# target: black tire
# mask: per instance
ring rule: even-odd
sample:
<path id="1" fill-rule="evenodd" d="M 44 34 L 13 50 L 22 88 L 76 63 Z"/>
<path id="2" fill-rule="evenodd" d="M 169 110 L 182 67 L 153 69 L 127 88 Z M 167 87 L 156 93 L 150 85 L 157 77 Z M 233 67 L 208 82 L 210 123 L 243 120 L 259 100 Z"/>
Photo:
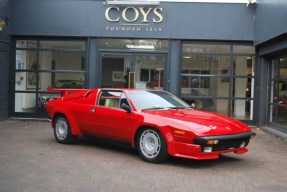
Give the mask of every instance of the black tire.
<path id="1" fill-rule="evenodd" d="M 161 163 L 166 161 L 169 157 L 169 156 L 167 152 L 167 146 L 164 138 L 161 133 L 157 129 L 151 128 L 144 128 L 146 129 L 141 129 L 138 133 L 136 139 L 136 146 L 139 153 L 142 159 L 147 162 L 152 163 Z"/>
<path id="2" fill-rule="evenodd" d="M 65 116 L 61 115 L 59 115 L 55 118 L 54 123 L 54 135 L 57 142 L 64 144 L 71 144 L 75 142 L 77 138 L 78 137 L 71 134 L 71 129 L 68 121 Z"/>

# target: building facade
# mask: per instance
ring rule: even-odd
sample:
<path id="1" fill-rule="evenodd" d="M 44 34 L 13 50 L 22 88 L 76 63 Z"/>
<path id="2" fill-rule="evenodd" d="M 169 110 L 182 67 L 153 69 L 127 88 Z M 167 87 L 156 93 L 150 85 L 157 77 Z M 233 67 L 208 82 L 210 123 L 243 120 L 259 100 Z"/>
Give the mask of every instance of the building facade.
<path id="1" fill-rule="evenodd" d="M 264 129 L 286 138 L 287 120 L 286 108 L 287 102 L 287 47 L 287 25 L 285 21 L 287 17 L 287 2 L 278 0 L 261 0 L 256 4 L 255 15 L 255 35 L 254 44 L 256 47 L 256 57 L 258 68 L 257 74 L 259 79 L 258 89 L 254 91 L 259 93 L 257 106 L 258 112 L 258 124 L 262 126 Z"/>
<path id="2" fill-rule="evenodd" d="M 262 0 L 248 6 L 243 3 L 190 3 L 182 2 L 130 3 L 115 1 L 90 1 L 61 0 L 55 1 L 37 0 L 11 0 L 9 24 L 10 32 L 10 58 L 9 63 L 4 66 L 9 68 L 9 76 L 6 80 L 9 88 L 7 99 L 2 101 L 8 105 L 7 117 L 28 118 L 45 118 L 45 114 L 39 98 L 57 96 L 46 91 L 48 87 L 92 88 L 97 87 L 130 87 L 160 89 L 166 90 L 178 96 L 189 103 L 193 103 L 199 108 L 233 117 L 252 125 L 271 127 L 271 131 L 282 134 L 287 133 L 286 79 L 287 78 L 286 39 L 287 28 L 283 18 L 287 18 L 287 5 L 279 0 Z M 272 14 L 275 9 L 278 14 Z"/>

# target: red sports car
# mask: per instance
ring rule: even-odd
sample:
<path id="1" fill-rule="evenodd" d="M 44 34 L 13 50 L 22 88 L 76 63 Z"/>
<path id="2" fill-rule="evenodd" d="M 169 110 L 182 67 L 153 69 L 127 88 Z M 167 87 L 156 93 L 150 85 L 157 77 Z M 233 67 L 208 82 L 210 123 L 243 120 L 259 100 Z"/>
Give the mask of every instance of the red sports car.
<path id="1" fill-rule="evenodd" d="M 154 163 L 158 163 L 166 161 L 170 155 L 171 156 L 195 159 L 213 159 L 218 158 L 221 153 L 233 152 L 239 154 L 247 152 L 247 147 L 249 140 L 255 136 L 248 126 L 234 119 L 217 114 L 202 111 L 191 108 L 190 106 L 175 96 L 165 91 L 130 89 L 84 89 L 80 90 L 58 89 L 51 88 L 49 91 L 60 91 L 63 97 L 52 100 L 47 103 L 47 112 L 52 121 L 52 126 L 54 129 L 54 136 L 58 142 L 67 144 L 74 142 L 78 136 L 89 135 L 124 142 L 129 144 L 138 151 L 143 160 Z"/>

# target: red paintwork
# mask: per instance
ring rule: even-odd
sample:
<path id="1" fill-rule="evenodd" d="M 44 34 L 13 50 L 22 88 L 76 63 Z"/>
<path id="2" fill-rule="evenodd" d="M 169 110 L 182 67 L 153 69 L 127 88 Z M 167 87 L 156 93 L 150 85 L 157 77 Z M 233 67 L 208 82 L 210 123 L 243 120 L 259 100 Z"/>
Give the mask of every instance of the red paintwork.
<path id="1" fill-rule="evenodd" d="M 164 137 L 167 145 L 169 155 L 174 156 L 195 159 L 211 159 L 218 158 L 220 153 L 234 152 L 240 154 L 247 152 L 246 146 L 241 148 L 227 150 L 207 153 L 201 152 L 200 146 L 192 143 L 193 139 L 200 136 L 217 136 L 237 134 L 251 131 L 248 126 L 234 119 L 217 114 L 195 110 L 137 110 L 131 101 L 133 109 L 131 114 L 122 109 L 110 108 L 96 105 L 98 96 L 102 89 L 83 89 L 79 90 L 55 89 L 50 88 L 49 91 L 61 91 L 63 97 L 48 102 L 47 107 L 48 116 L 52 119 L 52 127 L 55 115 L 60 113 L 65 115 L 69 122 L 71 129 L 72 135 L 91 135 L 126 142 L 131 144 L 135 148 L 135 134 L 139 128 L 148 126 L 158 129 Z M 124 91 L 129 99 L 128 89 L 103 89 L 106 90 L 120 90 Z M 175 130 L 185 131 L 185 135 L 176 134 Z M 96 113 L 92 113 L 91 109 L 96 109 Z M 67 92 L 76 92 L 72 94 L 67 94 Z"/>

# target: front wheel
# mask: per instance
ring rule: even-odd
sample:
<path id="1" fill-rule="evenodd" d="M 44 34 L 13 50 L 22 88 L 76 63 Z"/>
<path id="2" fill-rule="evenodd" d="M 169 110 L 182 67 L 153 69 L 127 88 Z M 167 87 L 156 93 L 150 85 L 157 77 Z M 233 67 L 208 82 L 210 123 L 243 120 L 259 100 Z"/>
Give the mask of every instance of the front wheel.
<path id="1" fill-rule="evenodd" d="M 56 117 L 54 123 L 54 135 L 56 139 L 59 143 L 68 144 L 74 143 L 77 137 L 71 134 L 71 129 L 69 124 L 67 120 L 64 116 L 60 115 Z"/>
<path id="2" fill-rule="evenodd" d="M 167 153 L 167 146 L 164 138 L 161 133 L 157 130 L 152 128 L 148 128 L 146 129 L 142 129 L 138 134 L 136 142 L 139 153 L 143 160 L 144 160 L 151 163 L 159 163 L 163 162 L 167 160 L 169 156 Z"/>

